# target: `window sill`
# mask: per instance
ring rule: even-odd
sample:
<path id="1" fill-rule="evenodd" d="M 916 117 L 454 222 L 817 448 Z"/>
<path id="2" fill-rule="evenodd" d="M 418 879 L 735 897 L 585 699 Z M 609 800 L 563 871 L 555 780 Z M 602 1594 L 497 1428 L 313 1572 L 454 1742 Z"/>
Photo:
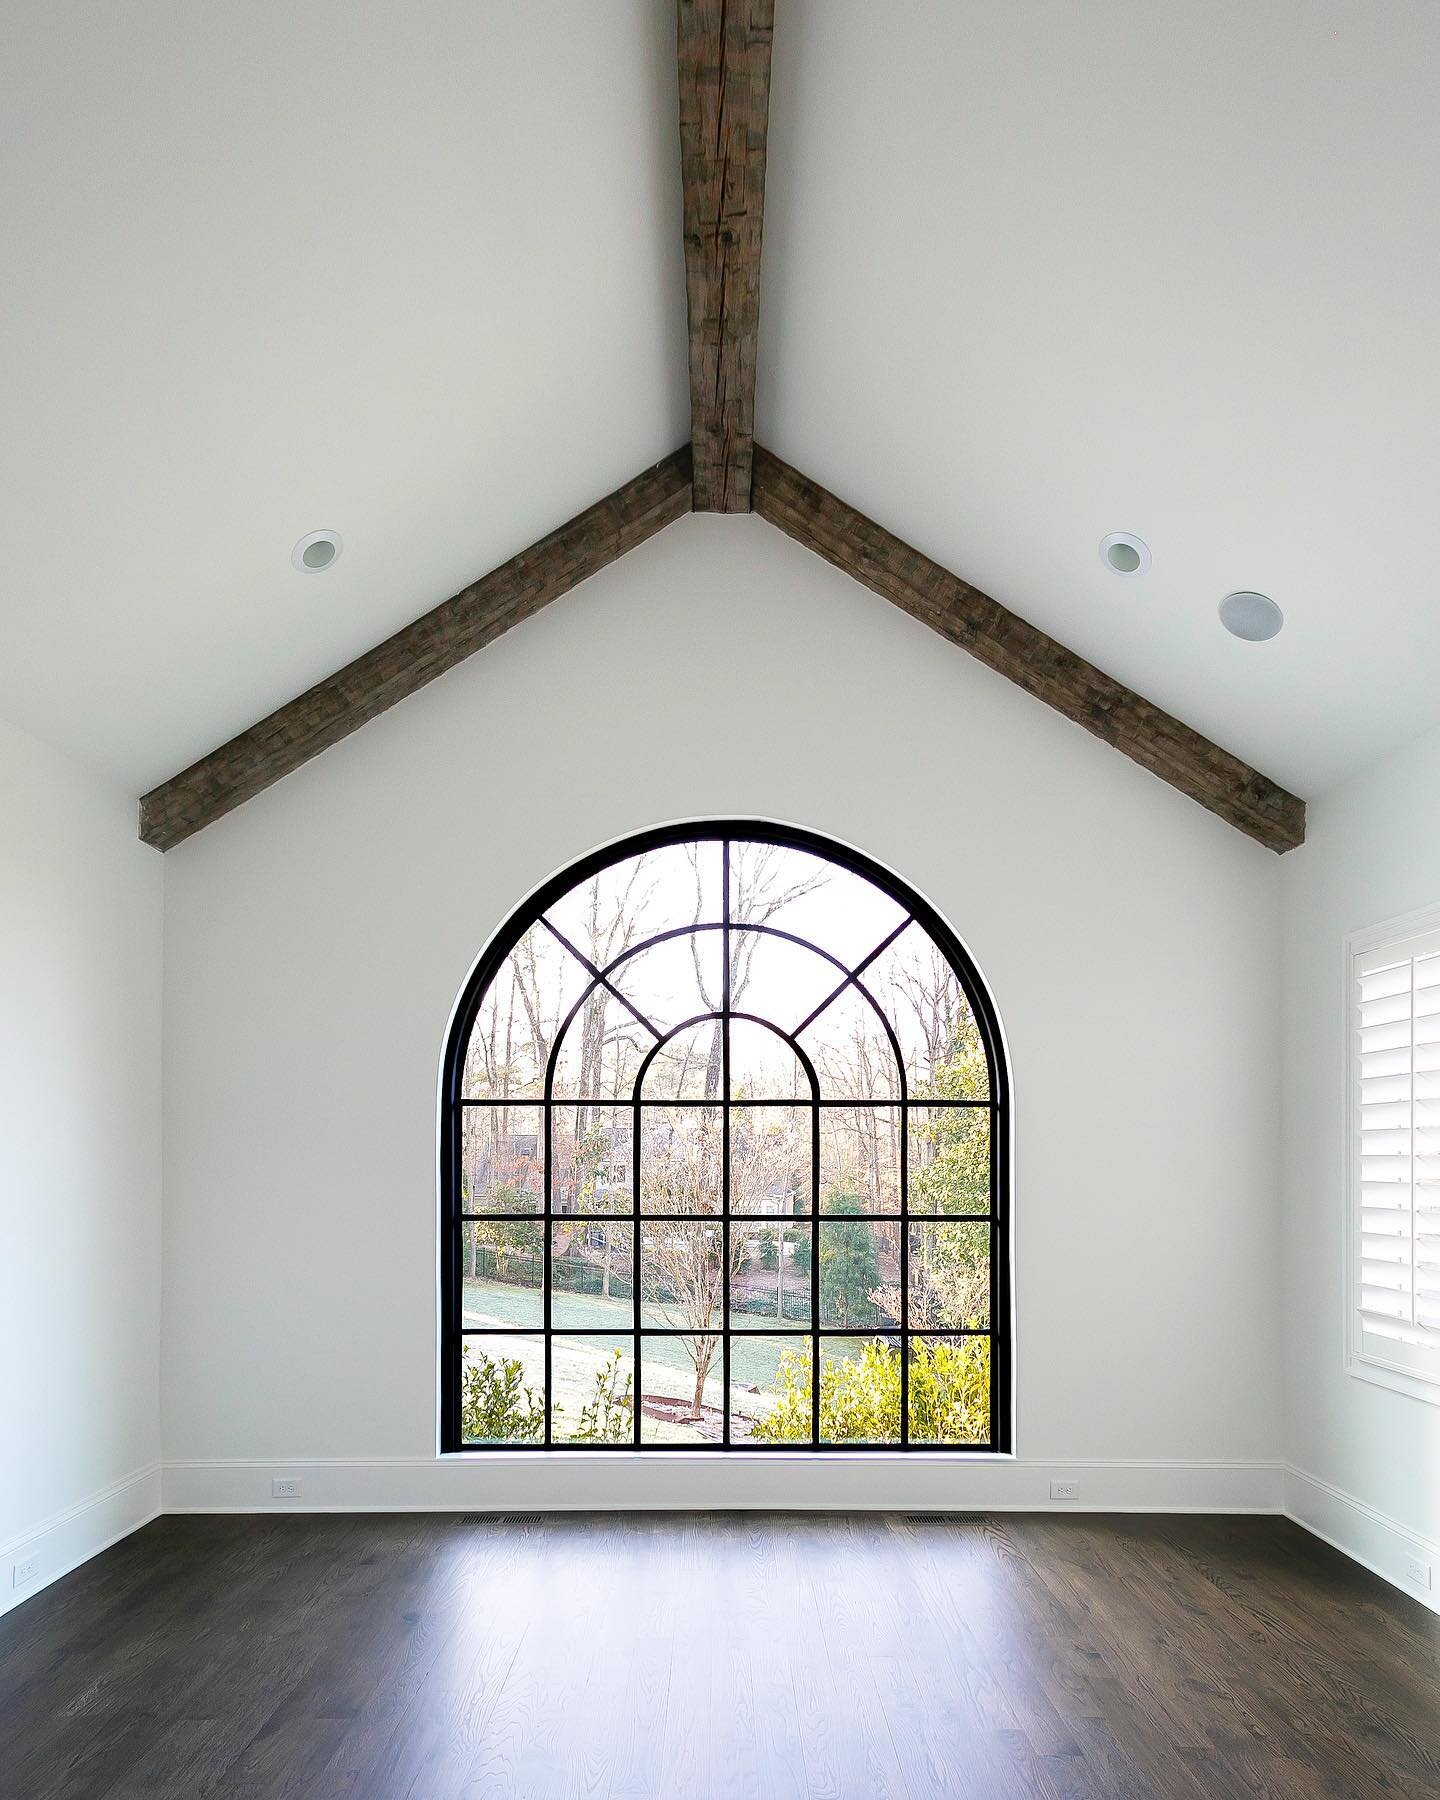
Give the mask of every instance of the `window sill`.
<path id="1" fill-rule="evenodd" d="M 1347 1358 L 1347 1370 L 1350 1375 L 1361 1381 L 1399 1393 L 1431 1405 L 1440 1406 L 1440 1378 L 1433 1378 L 1379 1363 L 1352 1353 Z"/>
<path id="2" fill-rule="evenodd" d="M 518 1447 L 437 1451 L 436 1460 L 442 1463 L 481 1465 L 498 1460 L 529 1462 L 541 1466 L 562 1462 L 573 1464 L 642 1464 L 647 1467 L 672 1464 L 713 1466 L 743 1464 L 754 1467 L 790 1462 L 872 1465 L 896 1463 L 982 1466 L 995 1463 L 1013 1464 L 1017 1459 L 1013 1451 L 922 1448 L 851 1449 L 802 1447 L 761 1451 L 735 1448 L 718 1450 L 607 1448 L 583 1449 L 574 1447 L 530 1448 Z"/>

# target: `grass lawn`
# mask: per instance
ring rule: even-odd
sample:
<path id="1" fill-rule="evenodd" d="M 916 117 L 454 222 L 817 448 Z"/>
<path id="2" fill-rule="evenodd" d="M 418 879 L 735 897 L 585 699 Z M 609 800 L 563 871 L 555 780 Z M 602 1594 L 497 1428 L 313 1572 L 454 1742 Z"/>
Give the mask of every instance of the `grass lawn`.
<path id="1" fill-rule="evenodd" d="M 577 1420 L 582 1404 L 593 1395 L 596 1367 L 613 1348 L 621 1351 L 623 1373 L 634 1373 L 631 1303 L 592 1296 L 557 1292 L 554 1297 L 556 1335 L 552 1352 L 553 1403 L 563 1407 L 566 1418 Z M 509 1356 L 521 1361 L 526 1382 L 539 1390 L 544 1384 L 543 1342 L 539 1335 L 540 1295 L 536 1289 L 485 1279 L 465 1280 L 463 1310 L 466 1329 L 517 1327 L 538 1330 L 535 1337 L 492 1340 L 483 1346 L 487 1354 Z M 731 1335 L 731 1418 L 757 1420 L 771 1408 L 779 1359 L 785 1351 L 808 1346 L 808 1339 L 773 1336 L 747 1329 Z M 681 1339 L 648 1338 L 643 1341 L 643 1394 L 687 1398 L 693 1395 L 693 1364 Z M 700 1442 L 700 1434 L 681 1425 L 646 1420 L 645 1441 Z M 723 1406 L 723 1386 L 718 1355 L 703 1392 L 707 1406 Z M 664 1328 L 669 1324 L 659 1307 L 642 1306 L 642 1324 Z M 565 1329 L 613 1333 L 607 1341 L 564 1337 Z"/>

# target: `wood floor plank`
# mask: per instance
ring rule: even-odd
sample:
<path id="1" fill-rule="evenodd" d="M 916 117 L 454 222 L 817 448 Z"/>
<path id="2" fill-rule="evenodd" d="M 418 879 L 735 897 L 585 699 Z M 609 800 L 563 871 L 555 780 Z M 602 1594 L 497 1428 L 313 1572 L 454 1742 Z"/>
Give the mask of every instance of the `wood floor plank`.
<path id="1" fill-rule="evenodd" d="M 1014 1515 L 930 1523 L 879 1515 L 562 1515 L 536 1522 L 395 1515 L 162 1519 L 0 1621 L 0 1792 L 6 1800 L 406 1800 L 793 1800 L 1192 1800 L 1433 1800 L 1440 1791 L 1440 1621 L 1282 1520 Z"/>

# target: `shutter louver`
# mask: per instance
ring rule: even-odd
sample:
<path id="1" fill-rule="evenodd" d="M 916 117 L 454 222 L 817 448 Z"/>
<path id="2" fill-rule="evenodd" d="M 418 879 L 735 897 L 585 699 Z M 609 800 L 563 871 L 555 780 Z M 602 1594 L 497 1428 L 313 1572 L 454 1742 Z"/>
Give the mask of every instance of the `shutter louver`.
<path id="1" fill-rule="evenodd" d="M 1353 1350 L 1361 1357 L 1424 1380 L 1440 1380 L 1440 931 L 1356 953 L 1352 960 L 1352 1102 L 1354 1106 L 1352 1189 L 1353 1273 Z"/>

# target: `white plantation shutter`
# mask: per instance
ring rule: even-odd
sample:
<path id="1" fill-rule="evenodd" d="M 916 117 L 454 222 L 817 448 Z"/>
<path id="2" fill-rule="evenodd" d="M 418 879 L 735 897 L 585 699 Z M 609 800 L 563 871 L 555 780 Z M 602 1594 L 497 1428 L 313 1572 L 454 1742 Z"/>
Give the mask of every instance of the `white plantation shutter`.
<path id="1" fill-rule="evenodd" d="M 1391 1372 L 1404 1387 L 1440 1382 L 1440 929 L 1382 940 L 1380 931 L 1351 942 L 1351 1103 L 1352 1107 L 1350 1349 L 1352 1363 Z"/>

